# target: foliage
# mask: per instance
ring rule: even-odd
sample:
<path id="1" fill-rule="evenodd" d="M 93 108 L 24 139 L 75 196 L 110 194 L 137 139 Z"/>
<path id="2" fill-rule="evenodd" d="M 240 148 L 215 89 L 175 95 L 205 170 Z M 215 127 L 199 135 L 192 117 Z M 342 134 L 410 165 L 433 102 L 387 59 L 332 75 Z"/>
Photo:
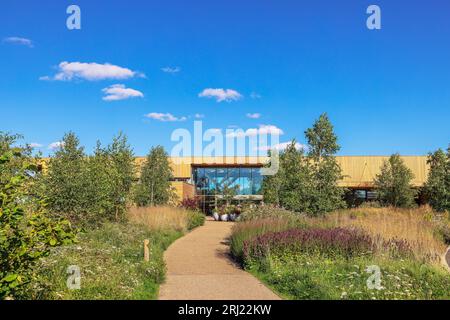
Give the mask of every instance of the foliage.
<path id="1" fill-rule="evenodd" d="M 189 210 L 196 211 L 200 209 L 200 198 L 198 197 L 192 197 L 188 198 L 184 198 L 180 203 L 179 206 L 185 209 Z"/>
<path id="2" fill-rule="evenodd" d="M 9 296 L 19 297 L 23 292 L 23 286 L 33 278 L 33 265 L 38 259 L 48 254 L 50 248 L 64 244 L 68 244 L 74 240 L 74 235 L 68 222 L 48 217 L 44 202 L 39 199 L 32 199 L 33 195 L 27 192 L 26 186 L 37 172 L 37 167 L 28 161 L 27 156 L 23 153 L 21 148 L 8 148 L 3 145 L 0 151 L 0 270 L 0 299 Z M 25 211 L 25 202 L 33 202 L 34 210 L 30 212 Z M 13 171 L 11 164 L 20 164 Z"/>
<path id="3" fill-rule="evenodd" d="M 175 240 L 183 234 L 174 230 L 151 230 L 142 225 L 126 223 L 107 223 L 97 229 L 93 229 L 81 235 L 77 244 L 53 249 L 49 256 L 41 261 L 37 267 L 37 279 L 28 286 L 26 299 L 84 300 L 103 299 L 107 300 L 120 299 L 156 299 L 159 285 L 164 280 L 165 268 L 163 257 L 164 250 Z M 81 290 L 68 290 L 66 283 L 68 277 L 67 268 L 72 265 L 79 266 L 81 273 Z M 143 259 L 143 239 L 149 239 L 150 261 L 146 263 Z"/>
<path id="4" fill-rule="evenodd" d="M 334 128 L 326 114 L 322 114 L 312 127 L 306 130 L 305 134 L 308 144 L 308 164 L 311 168 L 313 185 L 310 189 L 312 199 L 310 200 L 311 206 L 310 212 L 314 215 L 322 215 L 345 206 L 343 199 L 344 190 L 338 186 L 338 181 L 342 179 L 341 169 L 336 160 L 334 155 L 341 149 L 337 142 L 337 137 L 334 132 Z"/>
<path id="5" fill-rule="evenodd" d="M 388 160 L 384 162 L 381 168 L 381 172 L 377 175 L 374 182 L 377 189 L 379 201 L 384 205 L 387 206 L 401 207 L 406 208 L 414 206 L 414 198 L 416 193 L 412 187 L 411 180 L 415 177 L 411 170 L 404 163 L 399 154 L 393 154 Z"/>
<path id="6" fill-rule="evenodd" d="M 84 227 L 98 225 L 105 221 L 120 221 L 125 218 L 127 202 L 134 177 L 134 156 L 125 136 L 121 134 L 113 138 L 112 143 L 105 148 L 98 142 L 93 156 L 87 157 L 75 134 L 70 132 L 64 136 L 60 147 L 48 163 L 48 169 L 43 181 L 44 193 L 48 200 L 50 210 L 54 213 L 69 219 L 75 225 Z"/>
<path id="7" fill-rule="evenodd" d="M 150 206 L 163 205 L 167 204 L 173 196 L 170 180 L 174 177 L 172 171 L 167 154 L 162 146 L 158 146 L 151 149 L 141 170 L 140 179 L 135 192 L 135 203 L 139 206 Z"/>
<path id="8" fill-rule="evenodd" d="M 344 207 L 343 190 L 336 185 L 341 178 L 341 170 L 334 156 L 340 147 L 337 143 L 337 138 L 333 131 L 333 127 L 326 114 L 322 114 L 312 127 L 305 132 L 308 143 L 308 151 L 306 155 L 303 149 L 298 150 L 296 141 L 294 139 L 279 156 L 280 164 L 280 169 L 277 174 L 265 178 L 263 184 L 263 191 L 266 202 L 282 206 L 288 209 L 308 214 L 312 216 L 319 216 L 336 209 Z"/>
<path id="9" fill-rule="evenodd" d="M 106 148 L 106 153 L 109 158 L 110 169 L 112 173 L 110 176 L 110 181 L 113 185 L 111 199 L 114 209 L 114 217 L 117 222 L 125 219 L 127 205 L 131 192 L 132 185 L 135 177 L 135 163 L 133 150 L 129 144 L 126 136 L 121 131 L 117 136 L 113 137 L 113 142 Z"/>
<path id="10" fill-rule="evenodd" d="M 188 230 L 192 230 L 200 226 L 204 225 L 205 221 L 205 217 L 206 218 L 204 214 L 198 211 L 189 211 L 188 214 L 188 219 L 187 228 Z"/>
<path id="11" fill-rule="evenodd" d="M 73 132 L 68 132 L 63 138 L 59 148 L 55 153 L 54 157 L 49 160 L 47 173 L 44 178 L 44 192 L 47 199 L 49 208 L 52 212 L 70 220 L 74 224 L 78 226 L 85 221 L 92 220 L 87 216 L 92 213 L 89 209 L 90 205 L 89 196 L 91 195 L 86 178 L 86 156 L 84 152 L 84 148 L 80 146 L 79 140 Z"/>
<path id="12" fill-rule="evenodd" d="M 427 182 L 426 181 L 425 189 L 431 206 L 436 210 L 441 212 L 444 211 L 450 211 L 450 146 L 447 150 L 447 154 L 441 149 L 429 154 L 428 158 L 428 162 L 430 169 Z"/>
<path id="13" fill-rule="evenodd" d="M 32 157 L 32 148 L 28 145 L 17 147 L 15 147 L 19 140 L 23 139 L 23 135 L 6 133 L 0 131 L 0 154 L 4 154 L 8 152 L 20 151 L 21 156 L 15 157 L 10 158 L 7 163 L 3 163 L 2 172 L 0 179 L 0 183 L 6 184 L 6 181 L 8 181 L 17 173 L 17 168 L 22 168 L 24 165 L 31 164 L 37 165 L 36 159 Z"/>
<path id="14" fill-rule="evenodd" d="M 285 218 L 291 220 L 301 220 L 305 218 L 305 216 L 283 208 L 275 206 L 269 205 L 263 205 L 255 206 L 245 207 L 244 208 L 241 215 L 239 221 L 247 221 L 263 219 L 272 218 Z"/>

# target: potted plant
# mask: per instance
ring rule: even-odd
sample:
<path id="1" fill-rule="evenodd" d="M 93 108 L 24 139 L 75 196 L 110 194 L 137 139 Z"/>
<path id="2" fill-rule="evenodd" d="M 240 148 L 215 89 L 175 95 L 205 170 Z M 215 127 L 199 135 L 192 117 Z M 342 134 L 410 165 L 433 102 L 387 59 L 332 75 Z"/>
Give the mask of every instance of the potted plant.
<path id="1" fill-rule="evenodd" d="M 228 206 L 225 205 L 224 207 L 223 205 L 220 211 L 220 220 L 223 221 L 228 221 L 229 219 L 229 215 L 228 210 L 229 210 Z"/>
<path id="2" fill-rule="evenodd" d="M 212 215 L 215 221 L 220 221 L 220 216 L 217 207 L 215 207 L 213 211 Z"/>
<path id="3" fill-rule="evenodd" d="M 234 207 L 232 213 L 230 215 L 230 220 L 232 221 L 236 221 L 242 212 L 242 209 L 240 205 L 238 205 Z"/>

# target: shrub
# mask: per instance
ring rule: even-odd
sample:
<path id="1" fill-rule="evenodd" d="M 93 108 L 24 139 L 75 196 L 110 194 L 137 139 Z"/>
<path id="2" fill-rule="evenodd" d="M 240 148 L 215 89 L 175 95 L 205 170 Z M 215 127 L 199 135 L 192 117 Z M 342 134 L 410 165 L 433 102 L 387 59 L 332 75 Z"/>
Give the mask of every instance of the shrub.
<path id="1" fill-rule="evenodd" d="M 428 163 L 430 166 L 427 182 L 425 186 L 425 190 L 431 205 L 436 211 L 450 211 L 450 145 L 446 153 L 441 149 L 429 154 L 428 159 Z"/>
<path id="2" fill-rule="evenodd" d="M 374 182 L 377 189 L 378 198 L 381 203 L 386 206 L 400 207 L 405 208 L 414 207 L 414 198 L 417 192 L 412 188 L 411 181 L 414 177 L 414 175 L 411 170 L 404 163 L 399 154 L 393 154 L 388 160 L 384 162 L 381 168 L 381 172 L 377 175 Z"/>
<path id="3" fill-rule="evenodd" d="M 259 206 L 253 206 L 244 208 L 240 216 L 239 221 L 248 221 L 261 219 L 274 218 L 283 218 L 300 221 L 306 218 L 306 216 L 295 212 L 284 209 L 280 207 L 269 205 L 263 205 Z"/>
<path id="4" fill-rule="evenodd" d="M 26 159 L 22 159 L 20 167 L 16 167 L 14 174 L 6 178 L 3 174 L 5 170 L 9 170 L 12 159 L 22 158 L 22 151 L 19 147 L 11 150 L 4 150 L 0 152 L 0 196 L 0 299 L 9 296 L 19 297 L 23 292 L 23 287 L 34 277 L 32 268 L 38 259 L 47 255 L 52 247 L 70 243 L 74 240 L 74 235 L 68 221 L 60 220 L 49 217 L 44 204 L 40 199 L 34 199 L 31 195 L 26 193 L 26 184 L 36 173 L 37 168 L 33 165 L 27 163 Z M 33 211 L 27 213 L 24 207 L 24 201 L 33 202 Z"/>
<path id="5" fill-rule="evenodd" d="M 200 199 L 197 197 L 191 197 L 189 198 L 185 198 L 181 201 L 180 206 L 181 207 L 185 209 L 195 211 L 199 210 L 200 206 Z"/>
<path id="6" fill-rule="evenodd" d="M 205 221 L 205 215 L 202 213 L 198 211 L 189 211 L 188 214 L 188 220 L 187 229 L 190 230 L 191 230 L 200 226 L 204 225 Z"/>

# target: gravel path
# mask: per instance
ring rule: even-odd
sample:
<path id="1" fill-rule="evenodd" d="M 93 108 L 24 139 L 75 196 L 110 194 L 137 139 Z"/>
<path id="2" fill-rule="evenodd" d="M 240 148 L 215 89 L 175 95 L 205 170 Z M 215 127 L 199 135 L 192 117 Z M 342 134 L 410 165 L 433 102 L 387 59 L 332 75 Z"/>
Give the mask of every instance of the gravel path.
<path id="1" fill-rule="evenodd" d="M 159 300 L 276 300 L 280 298 L 253 276 L 239 268 L 229 257 L 229 247 L 226 242 L 231 230 L 233 223 L 229 222 L 218 222 L 207 220 L 205 225 L 195 230 L 173 243 L 164 254 L 164 259 L 167 265 L 167 274 L 166 281 L 160 288 Z"/>

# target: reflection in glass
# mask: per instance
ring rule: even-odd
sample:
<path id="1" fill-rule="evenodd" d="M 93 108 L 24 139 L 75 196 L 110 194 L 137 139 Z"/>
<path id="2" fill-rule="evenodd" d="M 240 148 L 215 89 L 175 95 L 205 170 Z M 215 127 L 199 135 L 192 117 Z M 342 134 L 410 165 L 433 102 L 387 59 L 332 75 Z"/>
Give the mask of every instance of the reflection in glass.
<path id="1" fill-rule="evenodd" d="M 262 193 L 262 184 L 263 178 L 260 173 L 260 168 L 238 167 L 218 167 L 216 168 L 194 168 L 193 175 L 194 182 L 199 194 L 206 195 L 223 194 L 224 188 L 236 188 L 237 195 L 258 195 Z"/>

